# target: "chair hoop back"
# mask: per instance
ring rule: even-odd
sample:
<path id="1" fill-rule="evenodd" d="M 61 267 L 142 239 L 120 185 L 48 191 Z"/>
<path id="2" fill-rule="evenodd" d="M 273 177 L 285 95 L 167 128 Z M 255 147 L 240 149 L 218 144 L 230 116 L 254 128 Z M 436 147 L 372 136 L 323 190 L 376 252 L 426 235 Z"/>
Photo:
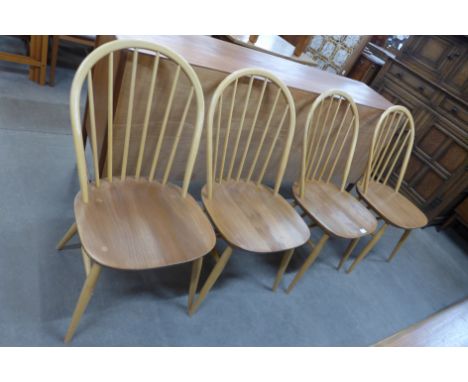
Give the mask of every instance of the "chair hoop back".
<path id="1" fill-rule="evenodd" d="M 154 148 L 154 153 L 148 180 L 153 181 L 161 152 L 161 148 L 172 107 L 180 72 L 184 73 L 190 84 L 187 99 L 165 169 L 162 181 L 164 185 L 167 181 L 169 176 L 181 133 L 193 98 L 195 98 L 196 108 L 193 136 L 186 164 L 182 188 L 183 197 L 187 194 L 190 181 L 200 141 L 203 126 L 204 112 L 204 100 L 202 88 L 197 75 L 188 62 L 180 55 L 168 48 L 154 43 L 136 40 L 119 40 L 104 44 L 97 48 L 86 57 L 79 67 L 73 80 L 70 93 L 70 114 L 80 185 L 83 201 L 88 202 L 88 173 L 82 135 L 82 123 L 80 114 L 80 96 L 85 80 L 87 80 L 88 94 L 88 103 L 89 131 L 93 161 L 94 182 L 98 188 L 100 183 L 98 148 L 96 133 L 96 117 L 93 81 L 93 67 L 103 59 L 107 60 L 107 155 L 106 160 L 107 180 L 112 183 L 113 175 L 113 158 L 114 100 L 114 52 L 121 51 L 132 54 L 131 77 L 126 119 L 120 179 L 125 180 L 127 174 L 130 140 L 132 125 L 132 114 L 135 108 L 134 103 L 139 52 L 146 53 L 150 56 L 154 56 L 147 100 L 145 102 L 145 114 L 141 138 L 138 153 L 138 158 L 134 176 L 138 179 L 141 174 L 142 163 L 146 147 L 149 120 L 153 109 L 153 102 L 160 59 L 171 61 L 177 66 L 166 105 L 158 138 Z"/>
<path id="2" fill-rule="evenodd" d="M 367 167 L 364 178 L 364 193 L 367 191 L 370 180 L 386 184 L 394 172 L 399 171 L 395 185 L 394 190 L 398 192 L 405 174 L 413 147 L 415 130 L 413 117 L 408 109 L 402 106 L 392 106 L 385 111 L 378 120 L 377 126 L 374 132 Z"/>
<path id="3" fill-rule="evenodd" d="M 314 100 L 308 114 L 304 131 L 300 185 L 300 195 L 304 197 L 305 183 L 310 180 L 330 182 L 336 170 L 340 158 L 344 157 L 346 160 L 341 179 L 341 190 L 345 189 L 357 141 L 359 130 L 359 117 L 357 108 L 351 96 L 345 92 L 333 89 L 323 93 Z"/>
<path id="4" fill-rule="evenodd" d="M 207 175 L 208 197 L 212 196 L 214 182 L 221 182 L 225 180 L 241 180 L 252 181 L 255 174 L 257 186 L 262 183 L 267 167 L 271 165 L 274 149 L 281 146 L 280 141 L 284 140 L 283 151 L 276 157 L 280 159 L 276 172 L 274 187 L 274 192 L 278 194 L 285 171 L 294 134 L 296 118 L 294 100 L 287 86 L 275 75 L 265 70 L 256 68 L 245 68 L 237 71 L 229 75 L 219 84 L 212 97 L 207 116 Z M 283 134 L 285 138 L 281 139 L 284 123 L 289 113 L 289 122 Z M 216 136 L 212 133 L 216 124 Z M 239 107 L 236 107 L 236 98 L 238 99 Z M 220 137 L 224 132 L 224 142 Z M 270 129 L 272 134 L 267 139 Z M 223 115 L 223 101 L 225 105 Z M 252 139 L 255 135 L 259 139 Z M 259 87 L 253 84 L 258 83 Z"/>

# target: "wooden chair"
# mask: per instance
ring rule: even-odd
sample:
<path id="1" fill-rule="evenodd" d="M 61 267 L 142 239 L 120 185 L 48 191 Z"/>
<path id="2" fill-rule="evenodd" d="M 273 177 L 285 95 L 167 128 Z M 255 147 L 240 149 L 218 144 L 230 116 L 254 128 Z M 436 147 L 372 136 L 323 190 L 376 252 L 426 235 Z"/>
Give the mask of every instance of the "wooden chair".
<path id="1" fill-rule="evenodd" d="M 228 244 L 203 286 L 197 299 L 188 311 L 192 314 L 196 311 L 218 278 L 232 254 L 234 249 L 238 248 L 252 252 L 269 253 L 283 251 L 292 254 L 295 248 L 305 243 L 310 235 L 308 228 L 299 215 L 279 193 L 290 150 L 295 128 L 295 105 L 289 89 L 273 74 L 261 69 L 244 69 L 233 73 L 223 80 L 214 93 L 207 116 L 207 183 L 202 191 L 203 202 L 209 215 L 221 236 Z M 265 173 L 269 170 L 277 177 L 273 189 L 262 183 Z M 258 137 L 255 145 L 251 144 L 254 134 Z M 217 129 L 213 135 L 214 123 Z"/>
<path id="2" fill-rule="evenodd" d="M 87 46 L 85 47 L 95 48 L 96 42 L 95 36 L 79 35 L 52 35 L 52 47 L 50 65 L 49 83 L 52 87 L 55 83 L 55 77 L 56 67 L 58 56 L 60 41 L 65 41 L 80 45 Z"/>
<path id="3" fill-rule="evenodd" d="M 363 178 L 357 185 L 357 190 L 360 197 L 384 222 L 372 239 L 362 250 L 347 271 L 351 272 L 355 267 L 369 252 L 381 237 L 389 224 L 404 230 L 402 235 L 387 261 L 392 260 L 404 242 L 408 237 L 412 229 L 427 225 L 427 217 L 412 203 L 399 192 L 407 167 L 414 141 L 414 122 L 409 110 L 402 106 L 394 106 L 387 109 L 380 118 L 374 133 L 366 171 Z M 390 181 L 394 186 L 387 185 Z"/>
<path id="4" fill-rule="evenodd" d="M 342 266 L 343 262 L 355 247 L 360 237 L 372 233 L 378 225 L 374 216 L 355 198 L 345 190 L 358 136 L 359 126 L 358 110 L 351 97 L 347 93 L 337 90 L 330 90 L 320 95 L 313 103 L 309 111 L 304 132 L 301 173 L 300 180 L 293 185 L 293 194 L 296 202 L 313 222 L 312 227 L 317 226 L 324 232 L 318 243 L 309 242 L 313 249 L 287 289 L 288 294 L 316 259 L 330 236 L 352 240 L 346 250 L 340 263 L 338 269 Z M 278 272 L 278 285 L 291 257 L 284 256 L 282 264 Z M 337 173 L 341 176 L 335 176 L 340 157 L 346 159 L 344 169 Z M 337 186 L 334 182 L 334 177 L 339 181 Z"/>
<path id="5" fill-rule="evenodd" d="M 89 55 L 79 67 L 72 84 L 70 99 L 71 122 L 81 191 L 77 195 L 74 203 L 76 222 L 59 245 L 63 245 L 78 229 L 85 258 L 91 259 L 88 274 L 65 338 L 66 342 L 70 341 L 89 301 L 102 267 L 107 267 L 125 270 L 139 270 L 156 268 L 188 262 L 193 262 L 192 278 L 190 283 L 189 306 L 191 305 L 202 265 L 202 257 L 214 247 L 216 239 L 213 229 L 207 217 L 194 199 L 187 192 L 200 140 L 204 115 L 204 100 L 201 85 L 195 72 L 183 58 L 169 49 L 149 42 L 123 40 L 104 44 Z M 123 52 L 132 58 L 127 114 L 122 158 L 114 158 L 113 153 L 113 127 L 115 122 L 113 112 L 113 88 L 114 56 Z M 162 180 L 155 180 L 168 119 L 173 104 L 176 87 L 183 81 L 184 108 L 165 164 L 160 170 Z M 187 156 L 182 188 L 168 182 L 179 140 L 187 124 L 191 127 L 192 144 Z M 103 105 L 107 110 L 108 133 L 107 138 L 106 178 L 101 179 L 98 170 L 95 105 Z M 85 80 L 88 88 L 88 105 L 91 130 L 90 135 L 94 181 L 89 180 L 82 135 L 80 109 L 80 94 Z M 145 105 L 134 105 L 135 88 L 139 51 L 144 51 L 146 59 L 153 60 L 151 80 Z M 127 162 L 131 145 L 132 113 L 137 106 L 146 108 L 142 134 L 137 141 L 138 163 L 135 169 L 127 169 Z M 108 100 L 103 103 L 94 97 L 92 69 L 98 61 L 108 65 Z M 156 139 L 147 141 L 149 117 L 159 109 L 164 116 L 158 120 L 159 129 Z M 172 87 L 168 100 L 157 99 L 153 102 L 157 80 Z M 143 171 L 145 158 L 151 159 L 148 176 L 144 178 Z M 194 99 L 193 124 L 185 123 Z M 121 164 L 118 175 L 114 174 L 113 162 Z M 158 77 L 158 70 L 165 75 Z"/>

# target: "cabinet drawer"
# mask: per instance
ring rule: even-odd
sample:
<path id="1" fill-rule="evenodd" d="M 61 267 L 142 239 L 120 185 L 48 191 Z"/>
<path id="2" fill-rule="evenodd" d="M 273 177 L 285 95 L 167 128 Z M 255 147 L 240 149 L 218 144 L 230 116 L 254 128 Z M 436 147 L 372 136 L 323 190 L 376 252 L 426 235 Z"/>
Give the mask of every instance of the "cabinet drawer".
<path id="1" fill-rule="evenodd" d="M 393 76 L 396 83 L 405 85 L 419 98 L 430 103 L 433 98 L 437 92 L 437 89 L 430 85 L 429 83 L 418 76 L 412 73 L 400 65 L 393 63 L 389 69 L 389 74 Z"/>
<path id="2" fill-rule="evenodd" d="M 462 131 L 468 132 L 468 110 L 466 106 L 457 101 L 453 98 L 447 95 L 441 100 L 441 101 L 438 107 L 440 113 L 448 119 L 455 123 Z"/>

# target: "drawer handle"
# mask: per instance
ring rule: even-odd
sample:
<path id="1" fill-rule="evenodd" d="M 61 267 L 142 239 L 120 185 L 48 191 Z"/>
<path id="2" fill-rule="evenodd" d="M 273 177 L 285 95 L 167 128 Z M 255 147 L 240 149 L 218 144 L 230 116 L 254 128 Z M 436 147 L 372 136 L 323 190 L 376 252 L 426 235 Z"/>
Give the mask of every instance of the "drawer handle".
<path id="1" fill-rule="evenodd" d="M 451 111 L 452 114 L 456 115 L 458 113 L 458 109 L 456 107 L 452 107 L 450 111 Z"/>
<path id="2" fill-rule="evenodd" d="M 401 78 L 400 79 L 403 77 L 402 73 L 398 72 L 396 74 L 397 78 Z"/>
<path id="3" fill-rule="evenodd" d="M 424 89 L 425 90 L 423 86 L 419 86 L 418 89 L 421 93 L 424 93 Z"/>
<path id="4" fill-rule="evenodd" d="M 448 60 L 453 60 L 451 59 L 456 58 L 460 57 L 460 53 L 451 53 L 453 54 L 449 54 L 447 57 Z"/>

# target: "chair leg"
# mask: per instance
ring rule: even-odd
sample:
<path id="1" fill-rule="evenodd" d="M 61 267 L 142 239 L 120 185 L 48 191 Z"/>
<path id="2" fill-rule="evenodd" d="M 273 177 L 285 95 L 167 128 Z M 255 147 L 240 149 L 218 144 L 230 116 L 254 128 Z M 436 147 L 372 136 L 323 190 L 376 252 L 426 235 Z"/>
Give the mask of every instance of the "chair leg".
<path id="1" fill-rule="evenodd" d="M 408 237 L 411 231 L 412 230 L 408 229 L 406 230 L 405 230 L 401 237 L 399 241 L 393 250 L 391 254 L 387 260 L 387 262 L 389 262 L 394 258 L 396 254 L 399 250 Z"/>
<path id="2" fill-rule="evenodd" d="M 318 256 L 327 240 L 328 240 L 329 236 L 328 234 L 324 233 L 323 235 L 306 260 L 300 269 L 287 289 L 287 293 L 290 293 L 291 291 L 307 270 L 314 262 Z"/>
<path id="3" fill-rule="evenodd" d="M 352 240 L 351 240 L 343 255 L 337 268 L 337 270 L 340 270 L 343 265 L 348 259 L 352 252 L 354 250 L 360 239 L 361 238 L 356 238 Z"/>
<path id="4" fill-rule="evenodd" d="M 201 290 L 198 297 L 189 309 L 189 315 L 193 315 L 197 310 L 216 281 L 222 272 L 224 268 L 232 254 L 233 250 L 229 245 L 222 254 L 219 260 L 211 272 Z"/>
<path id="5" fill-rule="evenodd" d="M 213 258 L 216 262 L 218 262 L 220 258 L 220 256 L 216 250 L 216 248 L 213 248 L 211 252 L 210 253 Z"/>
<path id="6" fill-rule="evenodd" d="M 203 257 L 201 257 L 193 261 L 192 266 L 192 270 L 190 284 L 189 288 L 188 305 L 188 311 L 192 305 L 197 289 L 201 272 L 202 268 L 203 261 Z"/>
<path id="7" fill-rule="evenodd" d="M 62 250 L 66 244 L 77 232 L 77 226 L 75 221 L 67 231 L 63 237 L 59 242 L 56 247 L 57 250 Z"/>
<path id="8" fill-rule="evenodd" d="M 83 287 L 70 324 L 65 337 L 65 343 L 69 343 L 72 338 L 78 325 L 82 315 L 84 312 L 90 300 L 101 271 L 101 267 L 98 263 L 94 263 L 86 280 Z"/>
<path id="9" fill-rule="evenodd" d="M 387 226 L 387 223 L 384 223 L 378 231 L 362 250 L 356 258 L 350 268 L 345 272 L 350 273 L 351 273 L 355 267 L 370 251 L 376 244 L 383 234 Z"/>
<path id="10" fill-rule="evenodd" d="M 277 289 L 285 271 L 286 270 L 291 259 L 294 253 L 294 249 L 290 249 L 285 252 L 282 258 L 280 266 L 278 270 L 276 278 L 273 285 L 272 289 L 273 293 Z"/>
<path id="11" fill-rule="evenodd" d="M 52 39 L 52 49 L 51 54 L 50 67 L 49 82 L 50 86 L 54 86 L 55 82 L 55 75 L 57 60 L 58 56 L 59 42 L 60 39 L 58 35 L 54 35 Z"/>
<path id="12" fill-rule="evenodd" d="M 91 262 L 91 260 L 89 256 L 86 252 L 83 247 L 81 247 L 81 251 L 83 260 L 84 267 L 86 275 L 87 276 L 88 276 L 92 265 Z"/>

